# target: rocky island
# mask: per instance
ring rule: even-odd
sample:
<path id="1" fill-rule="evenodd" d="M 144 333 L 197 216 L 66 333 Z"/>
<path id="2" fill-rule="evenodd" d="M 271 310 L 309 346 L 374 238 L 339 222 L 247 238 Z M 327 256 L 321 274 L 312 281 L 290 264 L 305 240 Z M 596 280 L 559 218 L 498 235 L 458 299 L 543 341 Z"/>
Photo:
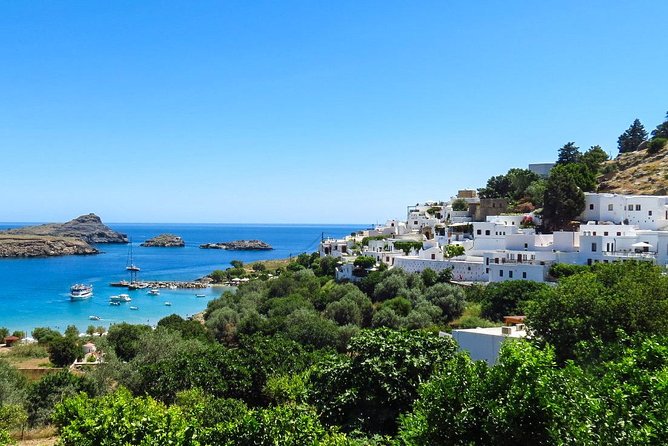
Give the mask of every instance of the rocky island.
<path id="1" fill-rule="evenodd" d="M 98 254 L 99 251 L 84 241 L 79 239 L 68 237 L 34 236 L 12 235 L 0 234 L 0 257 L 43 257 L 67 255 L 81 255 Z"/>
<path id="2" fill-rule="evenodd" d="M 184 247 L 185 243 L 183 239 L 179 236 L 171 234 L 161 234 L 157 236 L 147 240 L 139 246 L 146 247 Z"/>
<path id="3" fill-rule="evenodd" d="M 91 213 L 76 218 L 66 223 L 52 223 L 11 229 L 0 232 L 0 257 L 46 257 L 50 256 L 98 254 L 99 250 L 90 245 L 100 243 L 128 243 L 127 235 L 114 231 L 102 223 L 100 217 Z"/>
<path id="4" fill-rule="evenodd" d="M 214 243 L 209 243 L 200 245 L 200 248 L 205 249 L 214 249 L 237 250 L 272 250 L 273 248 L 268 244 L 262 241 L 258 240 L 237 240 L 237 241 Z"/>
<path id="5" fill-rule="evenodd" d="M 100 217 L 92 213 L 80 216 L 66 223 L 51 223 L 34 226 L 29 226 L 2 231 L 0 235 L 48 236 L 53 237 L 65 237 L 78 239 L 90 244 L 111 243 L 128 243 L 127 235 L 113 231 L 112 229 L 102 223 Z"/>

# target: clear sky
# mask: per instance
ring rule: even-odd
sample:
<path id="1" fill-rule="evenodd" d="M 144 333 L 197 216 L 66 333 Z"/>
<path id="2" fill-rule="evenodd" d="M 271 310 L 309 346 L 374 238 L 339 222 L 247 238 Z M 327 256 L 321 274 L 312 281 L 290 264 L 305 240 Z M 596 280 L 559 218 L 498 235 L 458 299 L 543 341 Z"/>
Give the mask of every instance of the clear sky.
<path id="1" fill-rule="evenodd" d="M 649 131 L 662 121 L 668 108 L 667 1 L 351 1 L 32 1 L 0 1 L 0 221 L 64 221 L 82 213 L 95 212 L 108 222 L 191 222 L 374 223 L 405 215 L 405 206 L 419 201 L 447 199 L 460 188 L 480 188 L 490 176 L 533 162 L 554 161 L 558 147 L 571 140 L 584 149 L 597 143 L 616 156 L 616 139 L 637 116 Z"/>

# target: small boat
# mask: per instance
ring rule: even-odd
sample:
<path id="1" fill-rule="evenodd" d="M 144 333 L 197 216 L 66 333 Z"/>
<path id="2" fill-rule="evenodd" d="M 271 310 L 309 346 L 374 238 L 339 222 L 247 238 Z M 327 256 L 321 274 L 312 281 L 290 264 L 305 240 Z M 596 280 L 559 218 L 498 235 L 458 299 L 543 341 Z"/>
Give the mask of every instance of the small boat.
<path id="1" fill-rule="evenodd" d="M 170 302 L 165 302 L 164 305 L 167 306 L 172 306 L 172 303 Z"/>
<path id="2" fill-rule="evenodd" d="M 135 306 L 130 306 L 130 310 L 139 310 L 139 307 Z"/>
<path id="3" fill-rule="evenodd" d="M 197 299 L 198 298 L 202 298 L 207 296 L 204 294 L 196 294 Z"/>
<path id="4" fill-rule="evenodd" d="M 128 256 L 126 270 L 135 273 L 140 271 L 140 268 L 136 265 L 134 264 L 132 246 L 132 242 L 130 239 Z"/>
<path id="5" fill-rule="evenodd" d="M 119 295 L 110 297 L 110 301 L 113 302 L 119 303 L 122 302 L 129 302 L 132 300 L 128 294 L 121 294 Z"/>
<path id="6" fill-rule="evenodd" d="M 116 306 L 120 306 L 121 303 L 117 301 L 110 301 L 110 305 Z"/>
<path id="7" fill-rule="evenodd" d="M 70 296 L 72 300 L 76 300 L 90 298 L 93 294 L 93 285 L 75 284 L 70 287 Z"/>
<path id="8" fill-rule="evenodd" d="M 128 287 L 130 284 L 131 283 L 125 280 L 122 280 L 118 282 L 114 282 L 110 283 L 110 286 L 115 287 Z"/>
<path id="9" fill-rule="evenodd" d="M 143 289 L 148 288 L 149 285 L 147 283 L 141 282 L 133 282 L 127 287 L 131 290 Z"/>
<path id="10" fill-rule="evenodd" d="M 177 289 L 177 286 L 175 284 L 171 284 L 170 286 L 169 284 L 169 289 L 173 290 Z"/>
<path id="11" fill-rule="evenodd" d="M 148 293 L 148 294 L 153 295 L 159 295 L 160 293 L 159 289 L 155 288 L 152 288 Z"/>
<path id="12" fill-rule="evenodd" d="M 98 321 L 102 319 L 98 316 L 92 315 L 88 317 L 90 318 L 88 319 Z"/>

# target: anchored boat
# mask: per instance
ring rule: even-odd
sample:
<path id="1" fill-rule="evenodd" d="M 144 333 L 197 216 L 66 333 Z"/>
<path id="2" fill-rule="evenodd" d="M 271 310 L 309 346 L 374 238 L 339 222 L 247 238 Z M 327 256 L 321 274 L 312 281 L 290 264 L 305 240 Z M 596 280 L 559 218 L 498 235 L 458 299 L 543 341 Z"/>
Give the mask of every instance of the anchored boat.
<path id="1" fill-rule="evenodd" d="M 93 295 L 93 285 L 75 284 L 70 287 L 70 296 L 72 300 L 77 300 L 89 298 Z"/>

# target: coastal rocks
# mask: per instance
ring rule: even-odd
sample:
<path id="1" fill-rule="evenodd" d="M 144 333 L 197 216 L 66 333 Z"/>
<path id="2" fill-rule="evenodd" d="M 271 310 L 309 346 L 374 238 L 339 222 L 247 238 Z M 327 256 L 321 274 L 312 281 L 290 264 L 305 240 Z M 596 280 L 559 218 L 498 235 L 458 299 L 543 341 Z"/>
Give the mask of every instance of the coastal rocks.
<path id="1" fill-rule="evenodd" d="M 84 241 L 79 239 L 63 237 L 6 235 L 0 235 L 0 257 L 44 257 L 70 255 L 81 255 L 98 254 L 99 251 Z"/>
<path id="2" fill-rule="evenodd" d="M 214 249 L 237 250 L 272 250 L 273 248 L 268 244 L 262 241 L 258 240 L 236 240 L 238 241 L 227 242 L 213 243 L 209 243 L 200 245 L 200 248 L 205 249 Z"/>
<path id="3" fill-rule="evenodd" d="M 91 244 L 106 243 L 128 243 L 128 239 L 126 235 L 114 231 L 110 228 L 102 223 L 100 217 L 92 213 L 80 216 L 68 222 L 60 224 L 54 223 L 18 228 L 0 232 L 0 234 L 38 236 L 67 237 L 79 239 Z"/>
<path id="4" fill-rule="evenodd" d="M 143 242 L 140 246 L 145 247 L 184 247 L 185 243 L 181 237 L 171 234 L 161 234 L 157 236 Z"/>

